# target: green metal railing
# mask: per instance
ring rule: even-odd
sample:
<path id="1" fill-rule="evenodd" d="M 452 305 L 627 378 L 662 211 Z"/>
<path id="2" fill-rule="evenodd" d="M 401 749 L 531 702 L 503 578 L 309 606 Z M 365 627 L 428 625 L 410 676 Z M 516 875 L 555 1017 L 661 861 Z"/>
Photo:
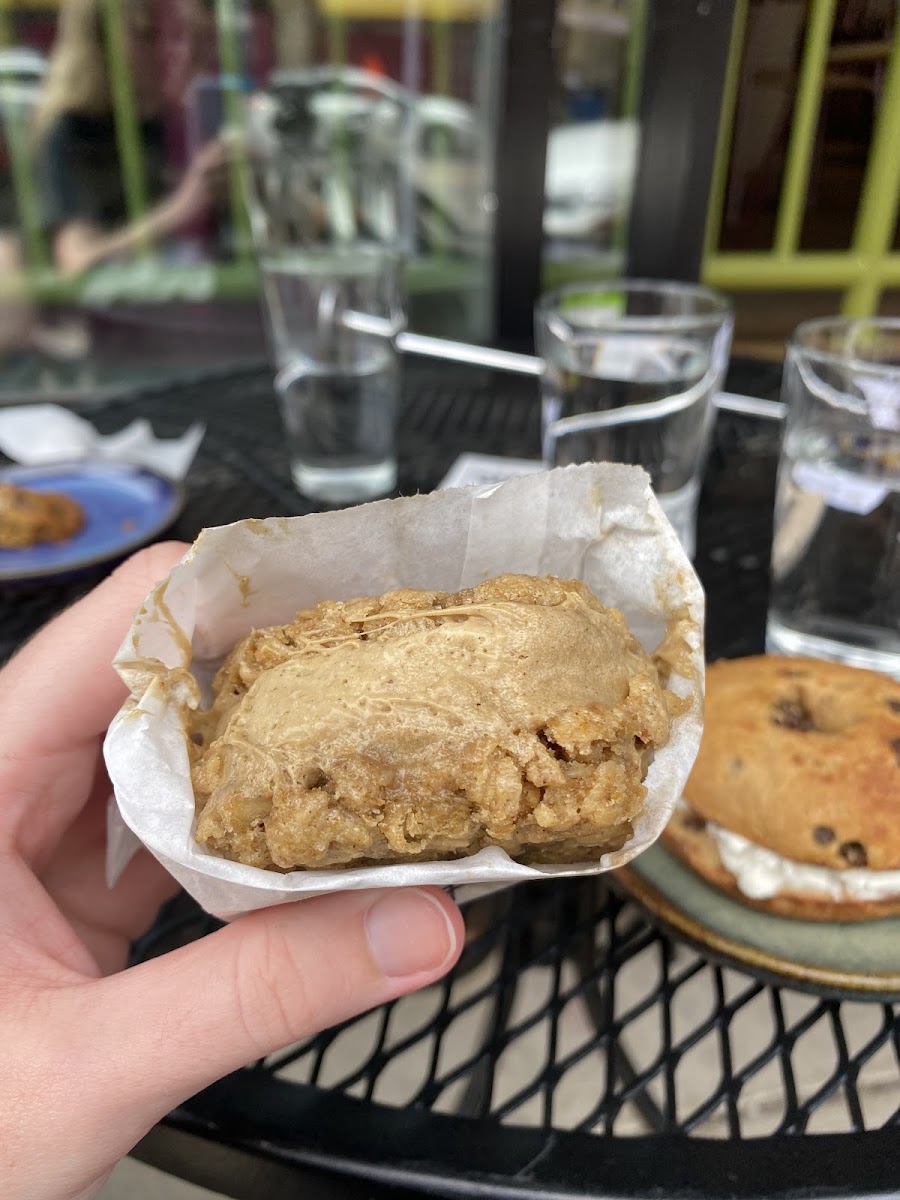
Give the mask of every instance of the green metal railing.
<path id="1" fill-rule="evenodd" d="M 7 72 L 0 76 L 0 111 L 6 136 L 11 178 L 16 199 L 26 261 L 37 269 L 44 268 L 48 265 L 48 253 L 42 229 L 39 204 L 33 171 L 30 144 L 30 113 L 26 106 L 9 98 L 15 84 Z M 9 11 L 0 10 L 0 46 L 10 47 L 15 43 Z"/>
<path id="2" fill-rule="evenodd" d="M 726 290 L 831 289 L 843 292 L 842 310 L 848 316 L 865 316 L 876 312 L 884 289 L 900 286 L 900 254 L 889 250 L 900 209 L 900 19 L 896 23 L 874 134 L 871 142 L 850 248 L 841 251 L 805 252 L 799 246 L 835 12 L 835 0 L 812 0 L 787 151 L 772 249 L 758 252 L 722 252 L 719 247 L 745 32 L 748 14 L 748 0 L 737 0 L 710 198 L 703 273 L 705 282 Z"/>
<path id="3" fill-rule="evenodd" d="M 222 80 L 223 109 L 226 133 L 234 134 L 242 128 L 241 91 L 243 84 L 243 71 L 240 48 L 240 31 L 235 0 L 216 0 L 216 20 Z M 252 242 L 249 216 L 244 198 L 248 195 L 247 166 L 242 147 L 237 139 L 232 138 L 228 167 L 230 212 L 234 241 L 234 249 L 237 259 L 245 263 L 252 259 Z"/>
<path id="4" fill-rule="evenodd" d="M 127 37 L 122 4 L 117 0 L 103 0 L 102 12 L 107 52 L 107 66 L 127 218 L 130 224 L 138 224 L 147 211 L 148 203 L 143 149 L 139 118 L 128 68 Z M 146 256 L 152 248 L 149 239 L 143 238 L 139 251 Z"/>

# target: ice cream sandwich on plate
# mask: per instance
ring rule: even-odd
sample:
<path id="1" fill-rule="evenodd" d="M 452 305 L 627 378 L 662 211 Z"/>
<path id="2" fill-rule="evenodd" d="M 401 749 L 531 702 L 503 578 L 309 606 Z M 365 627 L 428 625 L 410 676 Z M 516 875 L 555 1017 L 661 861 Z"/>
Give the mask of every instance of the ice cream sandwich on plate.
<path id="1" fill-rule="evenodd" d="M 706 717 L 702 744 L 682 800 L 663 836 L 668 848 L 710 883 L 750 905 L 780 915 L 814 920 L 859 921 L 900 913 L 900 684 L 881 674 L 812 659 L 763 656 L 715 663 L 707 671 Z"/>

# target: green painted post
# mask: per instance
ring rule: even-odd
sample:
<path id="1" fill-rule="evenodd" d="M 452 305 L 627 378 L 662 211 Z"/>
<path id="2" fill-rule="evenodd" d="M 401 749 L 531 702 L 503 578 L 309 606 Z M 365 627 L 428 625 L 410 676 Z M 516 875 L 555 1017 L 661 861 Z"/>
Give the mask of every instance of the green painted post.
<path id="1" fill-rule="evenodd" d="M 643 73 L 643 66 L 647 13 L 647 0 L 632 0 L 630 7 L 630 26 L 626 48 L 624 77 L 620 102 L 621 116 L 625 118 L 637 117 Z"/>
<path id="2" fill-rule="evenodd" d="M 811 164 L 823 89 L 824 76 L 834 19 L 836 0 L 812 0 L 790 137 L 789 141 L 775 234 L 775 253 L 784 256 L 796 252 L 803 218 Z"/>
<path id="3" fill-rule="evenodd" d="M 147 211 L 147 192 L 139 118 L 129 75 L 128 54 L 123 6 L 118 0 L 103 0 L 102 11 L 107 47 L 107 65 L 127 217 L 130 224 L 138 222 Z M 139 249 L 144 256 L 151 250 L 150 239 L 144 238 Z"/>
<path id="4" fill-rule="evenodd" d="M 242 79 L 242 67 L 239 38 L 238 14 L 234 0 L 216 0 L 216 20 L 220 65 L 220 81 L 226 130 L 231 133 L 240 133 L 243 115 L 238 87 Z M 228 164 L 229 204 L 235 245 L 238 260 L 248 260 L 252 254 L 251 230 L 245 198 L 248 194 L 246 175 L 247 166 L 243 148 L 238 138 L 233 138 Z"/>
<path id="5" fill-rule="evenodd" d="M 344 65 L 347 60 L 347 41 L 345 20 L 341 15 L 329 15 L 326 24 L 327 50 L 330 65 Z"/>
<path id="6" fill-rule="evenodd" d="M 749 5 L 749 0 L 736 0 L 720 114 L 713 171 L 708 204 L 704 243 L 704 254 L 705 260 L 717 251 L 720 239 L 732 145 L 734 126 Z"/>
<path id="7" fill-rule="evenodd" d="M 868 316 L 876 311 L 882 289 L 886 283 L 884 266 L 900 208 L 900 20 L 895 27 L 893 47 L 884 82 L 877 121 L 870 149 L 853 239 L 852 252 L 860 261 L 863 268 L 856 282 L 844 296 L 843 313 L 849 316 Z M 890 259 L 900 258 L 891 254 Z"/>
<path id="8" fill-rule="evenodd" d="M 32 159 L 30 151 L 27 114 L 4 98 L 2 102 L 4 127 L 6 131 L 12 181 L 21 225 L 26 262 L 29 267 L 46 267 L 49 260 L 42 228 L 40 209 L 32 171 Z"/>
<path id="9" fill-rule="evenodd" d="M 620 101 L 620 114 L 623 119 L 637 118 L 640 102 L 647 20 L 647 0 L 633 0 L 630 9 L 630 25 L 625 55 L 625 66 Z M 611 239 L 611 250 L 623 252 L 627 239 L 628 211 L 617 215 Z"/>
<path id="10" fill-rule="evenodd" d="M 432 62 L 432 91 L 439 95 L 447 95 L 451 94 L 452 76 L 452 22 L 446 18 L 439 18 L 430 22 L 430 38 Z"/>
<path id="11" fill-rule="evenodd" d="M 706 263 L 704 281 L 710 286 L 724 289 L 745 290 L 793 289 L 808 290 L 840 289 L 861 286 L 874 273 L 881 286 L 900 286 L 900 253 L 888 254 L 872 263 L 849 251 L 813 252 L 783 257 L 764 252 L 729 253 L 713 255 Z"/>
<path id="12" fill-rule="evenodd" d="M 452 90 L 452 63 L 453 25 L 448 17 L 440 17 L 429 22 L 429 39 L 431 50 L 431 90 L 434 94 L 449 96 Z M 446 131 L 441 131 L 433 142 L 436 171 L 435 181 L 442 190 L 451 188 L 450 171 L 450 139 Z M 441 259 L 448 257 L 450 245 L 450 229 L 442 222 L 432 235 L 432 250 L 435 256 Z M 405 120 L 411 119 L 406 115 Z"/>
<path id="13" fill-rule="evenodd" d="M 10 163 L 10 170 L 22 231 L 26 262 L 30 268 L 45 267 L 49 261 L 41 225 L 40 211 L 33 174 L 33 165 L 29 142 L 29 113 L 10 101 L 5 87 L 13 85 L 13 76 L 4 73 L 0 95 Z M 0 41 L 5 46 L 16 45 L 9 11 L 0 9 Z"/>

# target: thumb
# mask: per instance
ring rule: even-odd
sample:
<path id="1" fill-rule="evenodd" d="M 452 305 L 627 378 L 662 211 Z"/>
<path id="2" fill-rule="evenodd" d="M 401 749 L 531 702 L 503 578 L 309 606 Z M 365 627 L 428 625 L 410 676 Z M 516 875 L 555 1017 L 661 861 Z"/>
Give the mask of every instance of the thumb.
<path id="1" fill-rule="evenodd" d="M 85 1047 L 91 1075 L 103 1074 L 95 1089 L 123 1127 L 126 1116 L 135 1118 L 135 1139 L 165 1113 L 192 1094 L 248 1062 L 439 978 L 456 962 L 463 944 L 464 926 L 457 906 L 438 889 L 403 888 L 338 893 L 256 912 L 195 943 L 92 984 L 89 1004 L 92 1047 Z M 115 1052 L 127 1045 L 127 1054 Z"/>

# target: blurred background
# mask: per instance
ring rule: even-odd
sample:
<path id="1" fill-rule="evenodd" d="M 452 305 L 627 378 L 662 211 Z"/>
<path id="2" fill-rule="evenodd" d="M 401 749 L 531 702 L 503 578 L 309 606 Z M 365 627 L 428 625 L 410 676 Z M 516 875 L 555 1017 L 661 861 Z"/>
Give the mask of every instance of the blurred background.
<path id="1" fill-rule="evenodd" d="M 779 356 L 784 336 L 801 319 L 826 312 L 900 314 L 900 103 L 887 96 L 898 39 L 897 0 L 461 0 L 4 0 L 0 6 L 0 401 L 46 398 L 101 401 L 126 386 L 262 360 L 266 355 L 239 143 L 250 94 L 276 78 L 323 65 L 351 70 L 341 118 L 382 143 L 405 188 L 403 240 L 411 327 L 419 332 L 527 348 L 535 292 L 573 279 L 622 274 L 702 280 L 732 295 L 736 306 L 735 352 Z M 401 117 L 389 137 L 378 117 L 388 102 Z"/>

